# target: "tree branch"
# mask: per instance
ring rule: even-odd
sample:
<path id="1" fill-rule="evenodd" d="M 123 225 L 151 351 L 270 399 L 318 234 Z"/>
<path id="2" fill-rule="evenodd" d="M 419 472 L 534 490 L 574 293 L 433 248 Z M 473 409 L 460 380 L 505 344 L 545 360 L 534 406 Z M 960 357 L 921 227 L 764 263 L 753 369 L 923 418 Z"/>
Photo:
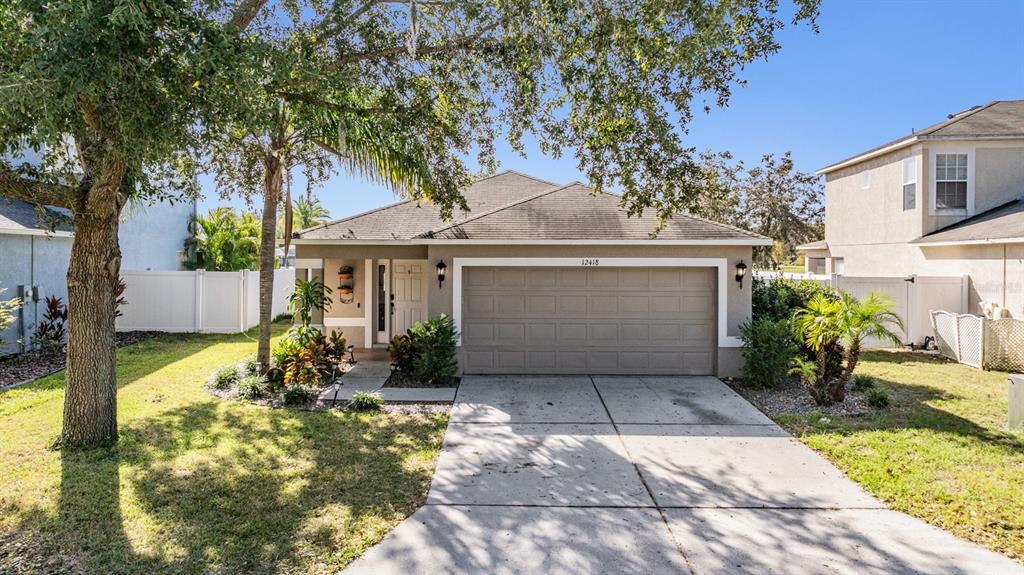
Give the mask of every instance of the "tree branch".
<path id="1" fill-rule="evenodd" d="M 425 47 L 416 50 L 417 58 L 424 55 L 440 53 L 455 50 L 466 50 L 478 47 L 474 45 L 481 37 L 498 26 L 499 22 L 495 22 L 470 35 L 465 35 L 443 44 Z M 334 71 L 346 65 L 362 61 L 381 59 L 401 54 L 407 53 L 407 48 L 402 45 L 369 52 L 352 54 L 342 57 L 323 68 L 325 72 Z"/>
<path id="2" fill-rule="evenodd" d="M 240 32 L 246 29 L 256 17 L 261 9 L 266 4 L 267 0 L 241 0 L 232 12 L 231 17 L 227 24 L 228 28 L 233 28 Z"/>
<path id="3" fill-rule="evenodd" d="M 36 204 L 49 205 L 70 209 L 75 209 L 79 196 L 79 191 L 73 187 L 55 184 L 49 184 L 28 179 L 8 170 L 0 170 L 0 195 L 11 197 Z"/>

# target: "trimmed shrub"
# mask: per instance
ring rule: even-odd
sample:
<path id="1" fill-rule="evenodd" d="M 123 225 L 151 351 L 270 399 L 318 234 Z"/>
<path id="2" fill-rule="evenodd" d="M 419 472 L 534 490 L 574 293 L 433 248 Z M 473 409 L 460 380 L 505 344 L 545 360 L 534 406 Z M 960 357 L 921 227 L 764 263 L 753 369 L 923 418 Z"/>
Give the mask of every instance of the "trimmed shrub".
<path id="1" fill-rule="evenodd" d="M 236 366 L 223 366 L 209 376 L 208 383 L 209 387 L 216 389 L 223 390 L 229 389 L 239 381 L 239 372 Z"/>
<path id="2" fill-rule="evenodd" d="M 789 320 L 795 310 L 806 307 L 809 301 L 816 295 L 821 293 L 832 298 L 838 297 L 835 291 L 830 287 L 811 280 L 788 280 L 780 276 L 767 280 L 754 277 L 752 284 L 752 316 L 754 320 L 767 318 L 775 320 Z"/>
<path id="3" fill-rule="evenodd" d="M 787 374 L 794 359 L 798 355 L 799 347 L 794 339 L 787 321 L 761 318 L 744 324 L 740 327 L 744 344 L 742 352 L 744 358 L 743 379 L 745 384 L 760 387 L 772 387 L 778 384 Z"/>
<path id="4" fill-rule="evenodd" d="M 891 402 L 891 397 L 889 392 L 884 386 L 879 385 L 868 389 L 866 395 L 866 399 L 869 405 L 876 408 L 881 409 L 888 407 Z"/>
<path id="5" fill-rule="evenodd" d="M 239 362 L 237 366 L 237 370 L 240 377 L 242 377 L 259 374 L 259 364 L 254 355 Z"/>
<path id="6" fill-rule="evenodd" d="M 854 389 L 858 391 L 864 391 L 875 388 L 878 384 L 877 379 L 872 376 L 860 374 L 853 376 L 852 381 Z"/>
<path id="7" fill-rule="evenodd" d="M 305 404 L 312 400 L 316 397 L 316 391 L 310 387 L 302 385 L 293 385 L 284 389 L 281 396 L 283 402 L 287 405 L 298 405 Z"/>
<path id="8" fill-rule="evenodd" d="M 352 398 L 348 401 L 348 409 L 356 411 L 378 411 L 383 404 L 383 398 L 379 392 L 371 392 L 361 391 L 355 393 Z"/>
<path id="9" fill-rule="evenodd" d="M 268 383 L 264 378 L 255 375 L 251 375 L 241 378 L 238 382 L 237 389 L 240 396 L 249 399 L 257 399 L 265 396 L 269 394 Z"/>
<path id="10" fill-rule="evenodd" d="M 418 381 L 427 385 L 444 385 L 449 383 L 458 371 L 456 351 L 458 333 L 451 318 L 444 313 L 423 322 L 419 322 L 408 331 L 416 357 L 413 363 L 413 375 Z"/>

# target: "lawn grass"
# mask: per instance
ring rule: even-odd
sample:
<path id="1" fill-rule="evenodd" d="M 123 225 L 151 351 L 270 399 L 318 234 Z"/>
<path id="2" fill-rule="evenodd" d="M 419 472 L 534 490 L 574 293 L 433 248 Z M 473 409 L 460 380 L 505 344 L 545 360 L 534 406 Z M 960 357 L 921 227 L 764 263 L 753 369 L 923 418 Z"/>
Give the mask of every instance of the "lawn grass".
<path id="1" fill-rule="evenodd" d="M 201 389 L 205 376 L 218 366 L 237 361 L 256 350 L 252 333 L 233 335 L 166 335 L 118 350 L 118 400 L 119 442 L 116 448 L 67 453 L 47 449 L 60 431 L 63 397 L 63 372 L 23 387 L 0 392 L 0 466 L 4 476 L 0 502 L 0 547 L 21 551 L 0 551 L 0 571 L 63 572 L 70 567 L 88 573 L 322 573 L 336 572 L 417 508 L 425 497 L 447 421 L 446 415 L 358 414 L 271 409 L 242 402 L 221 401 Z M 58 568 L 18 565 L 18 561 L 41 561 L 56 555 Z"/>
<path id="2" fill-rule="evenodd" d="M 867 353 L 857 372 L 874 376 L 893 393 L 891 407 L 858 417 L 780 416 L 778 421 L 812 448 L 818 450 L 869 491 L 897 510 L 919 517 L 958 536 L 1020 560 L 1024 559 L 1024 434 L 1007 432 L 1007 374 L 983 371 L 921 354 L 886 352 Z"/>

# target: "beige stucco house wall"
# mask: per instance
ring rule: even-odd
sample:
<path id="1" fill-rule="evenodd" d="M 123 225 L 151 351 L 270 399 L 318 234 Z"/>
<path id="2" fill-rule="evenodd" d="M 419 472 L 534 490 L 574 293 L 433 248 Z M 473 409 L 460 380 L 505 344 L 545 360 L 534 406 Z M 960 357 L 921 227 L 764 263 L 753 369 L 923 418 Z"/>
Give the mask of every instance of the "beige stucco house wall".
<path id="1" fill-rule="evenodd" d="M 825 213 L 826 273 L 860 277 L 969 276 L 968 313 L 982 313 L 982 307 L 996 304 L 1007 309 L 1014 318 L 1024 316 L 1024 228 L 1018 234 L 1003 228 L 993 237 L 928 245 L 928 234 L 936 234 L 960 222 L 966 223 L 1024 197 L 1024 101 L 996 102 L 963 112 L 925 130 L 820 170 L 825 178 Z M 945 210 L 936 208 L 936 154 L 966 154 L 968 162 L 967 209 Z M 912 209 L 904 205 L 904 185 L 910 183 L 916 187 Z M 804 252 L 818 256 L 821 250 Z"/>

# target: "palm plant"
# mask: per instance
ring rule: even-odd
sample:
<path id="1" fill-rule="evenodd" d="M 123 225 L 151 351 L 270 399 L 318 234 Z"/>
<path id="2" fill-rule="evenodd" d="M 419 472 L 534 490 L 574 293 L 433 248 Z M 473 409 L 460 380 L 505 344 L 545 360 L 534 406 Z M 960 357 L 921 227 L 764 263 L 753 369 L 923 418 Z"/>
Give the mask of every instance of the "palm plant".
<path id="1" fill-rule="evenodd" d="M 332 290 L 316 277 L 308 281 L 297 279 L 294 291 L 288 296 L 289 310 L 297 317 L 304 328 L 308 328 L 312 322 L 312 312 L 317 311 L 323 311 L 330 308 L 330 295 Z"/>
<path id="2" fill-rule="evenodd" d="M 861 300 L 843 292 L 840 300 L 842 311 L 842 334 L 840 340 L 846 351 L 846 364 L 840 378 L 844 386 L 850 379 L 859 361 L 862 343 L 870 337 L 899 346 L 903 343 L 901 337 L 893 328 L 903 331 L 904 327 L 902 319 L 892 310 L 894 302 L 881 292 L 873 291 Z"/>
<path id="3" fill-rule="evenodd" d="M 901 338 L 892 328 L 903 329 L 903 322 L 892 309 L 893 303 L 881 292 L 872 292 L 862 300 L 844 292 L 838 298 L 818 294 L 793 315 L 793 327 L 798 336 L 815 354 L 814 368 L 805 361 L 799 361 L 791 372 L 800 375 L 811 396 L 819 405 L 830 405 L 845 400 L 845 387 L 858 364 L 863 342 L 871 337 L 899 345 Z"/>
<path id="4" fill-rule="evenodd" d="M 246 269 L 255 269 L 258 261 L 260 234 L 260 223 L 251 213 L 244 213 L 239 215 L 231 208 L 222 207 L 210 210 L 207 216 L 195 216 L 191 228 L 196 246 L 196 258 L 187 265 L 194 270 L 200 268 L 212 271 L 238 271 Z"/>
<path id="5" fill-rule="evenodd" d="M 8 300 L 0 300 L 0 333 L 14 323 L 15 319 L 15 312 L 21 307 L 22 303 L 20 298 L 15 298 Z M 0 289 L 1 294 L 4 290 L 5 289 Z M 4 343 L 1 339 L 0 343 Z"/>
<path id="6" fill-rule="evenodd" d="M 315 196 L 308 195 L 304 197 L 300 196 L 294 203 L 293 210 L 293 229 L 301 230 L 316 226 L 329 221 L 330 217 L 330 212 L 321 204 L 320 199 Z"/>

